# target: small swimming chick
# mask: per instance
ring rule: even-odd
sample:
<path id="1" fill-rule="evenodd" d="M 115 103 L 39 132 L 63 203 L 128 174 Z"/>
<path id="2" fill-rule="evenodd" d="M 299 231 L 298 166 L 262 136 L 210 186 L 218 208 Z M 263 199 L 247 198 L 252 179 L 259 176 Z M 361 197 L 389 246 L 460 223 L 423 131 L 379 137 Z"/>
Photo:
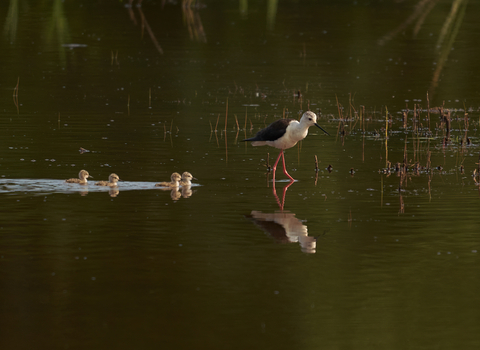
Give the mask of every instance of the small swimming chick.
<path id="1" fill-rule="evenodd" d="M 109 187 L 117 186 L 117 182 L 120 181 L 122 181 L 117 174 L 113 173 L 109 176 L 109 180 L 107 181 L 100 181 L 95 183 L 95 185 L 100 186 L 111 186 Z"/>
<path id="2" fill-rule="evenodd" d="M 193 179 L 197 180 L 196 178 L 192 176 L 192 174 L 188 172 L 184 172 L 181 177 L 180 186 L 190 186 L 192 185 L 191 180 Z"/>
<path id="3" fill-rule="evenodd" d="M 179 182 L 182 178 L 179 173 L 175 172 L 171 175 L 171 182 L 164 182 L 158 183 L 154 186 L 160 187 L 175 188 L 179 187 Z"/>
<path id="4" fill-rule="evenodd" d="M 66 180 L 65 182 L 68 183 L 72 183 L 87 184 L 87 178 L 93 178 L 93 177 L 89 175 L 89 173 L 85 170 L 81 170 L 79 173 L 78 178 L 71 178 Z"/>

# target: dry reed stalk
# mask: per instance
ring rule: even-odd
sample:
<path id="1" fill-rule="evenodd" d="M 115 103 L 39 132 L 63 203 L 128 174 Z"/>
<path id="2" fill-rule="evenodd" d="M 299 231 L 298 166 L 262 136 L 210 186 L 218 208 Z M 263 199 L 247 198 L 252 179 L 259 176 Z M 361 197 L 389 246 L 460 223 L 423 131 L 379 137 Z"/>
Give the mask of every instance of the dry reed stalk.
<path id="1" fill-rule="evenodd" d="M 237 131 L 235 137 L 234 144 L 235 144 L 239 143 L 236 141 L 238 141 L 238 137 L 240 129 L 237 129 Z"/>
<path id="2" fill-rule="evenodd" d="M 387 163 L 388 161 L 388 123 L 388 109 L 389 108 L 385 107 L 386 109 L 385 120 L 386 118 L 385 135 L 385 150 L 386 154 L 385 159 Z"/>
<path id="3" fill-rule="evenodd" d="M 352 100 L 351 91 L 349 94 L 349 114 L 347 120 L 351 120 L 352 116 Z"/>
<path id="4" fill-rule="evenodd" d="M 246 131 L 247 125 L 247 108 L 246 106 L 245 120 L 245 124 L 244 128 Z"/>
<path id="5" fill-rule="evenodd" d="M 399 197 L 400 203 L 400 207 L 399 212 L 400 214 L 404 214 L 405 212 L 405 207 L 403 197 L 401 194 Z"/>
<path id="6" fill-rule="evenodd" d="M 142 39 L 143 37 L 143 29 L 146 28 L 149 35 L 154 45 L 157 49 L 160 54 L 163 54 L 163 50 L 157 40 L 154 33 L 149 25 L 141 8 L 142 7 L 138 7 L 138 9 L 142 22 Z"/>
<path id="7" fill-rule="evenodd" d="M 362 164 L 365 160 L 365 134 L 363 134 L 362 137 Z"/>
<path id="8" fill-rule="evenodd" d="M 413 119 L 413 132 L 416 132 L 417 130 L 416 124 L 417 108 L 417 104 L 414 104 Z"/>
<path id="9" fill-rule="evenodd" d="M 340 105 L 338 100 L 338 96 L 336 95 L 337 108 L 339 117 L 340 120 L 344 119 L 343 118 L 340 108 Z"/>
<path id="10" fill-rule="evenodd" d="M 479 154 L 479 160 L 477 164 L 477 172 L 480 176 L 480 152 Z"/>
<path id="11" fill-rule="evenodd" d="M 15 105 L 17 109 L 17 114 L 19 114 L 19 101 L 18 97 L 19 87 L 19 76 L 17 79 L 17 83 L 14 89 L 13 94 L 13 100 Z"/>
<path id="12" fill-rule="evenodd" d="M 225 133 L 225 154 L 226 164 L 228 164 L 228 150 L 227 135 L 226 130 Z"/>
<path id="13" fill-rule="evenodd" d="M 219 120 L 220 114 L 218 114 L 217 118 L 216 127 L 215 125 L 215 130 L 214 130 L 216 134 L 217 132 L 217 128 Z"/>
<path id="14" fill-rule="evenodd" d="M 363 112 L 362 118 L 363 122 L 363 131 L 365 134 L 365 116 L 366 118 L 365 111 L 365 106 L 361 106 L 364 108 L 362 108 Z"/>
<path id="15" fill-rule="evenodd" d="M 237 127 L 238 132 L 240 129 L 237 117 L 238 116 L 235 115 L 234 114 L 236 123 Z"/>
<path id="16" fill-rule="evenodd" d="M 428 126 L 428 130 L 430 130 L 430 108 L 429 95 L 427 90 L 427 114 Z"/>
<path id="17" fill-rule="evenodd" d="M 227 126 L 228 110 L 228 98 L 227 96 L 226 105 L 226 111 L 225 122 L 225 126 L 224 130 L 226 134 Z"/>

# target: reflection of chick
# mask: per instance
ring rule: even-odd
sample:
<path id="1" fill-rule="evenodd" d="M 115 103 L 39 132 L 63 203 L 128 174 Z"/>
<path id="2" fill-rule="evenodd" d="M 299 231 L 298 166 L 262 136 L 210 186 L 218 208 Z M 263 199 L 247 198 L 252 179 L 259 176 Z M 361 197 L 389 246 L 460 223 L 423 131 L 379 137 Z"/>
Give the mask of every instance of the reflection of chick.
<path id="1" fill-rule="evenodd" d="M 114 173 L 113 173 L 109 176 L 109 180 L 107 181 L 100 181 L 95 183 L 95 185 L 100 186 L 111 186 L 109 187 L 117 186 L 117 182 L 120 181 L 119 176 Z"/>
<path id="2" fill-rule="evenodd" d="M 119 190 L 117 189 L 110 189 L 109 192 L 110 197 L 117 197 L 118 193 L 119 195 Z"/>
<path id="3" fill-rule="evenodd" d="M 308 236 L 308 232 L 307 227 L 300 220 L 296 218 L 294 213 L 285 212 L 273 213 L 264 213 L 257 211 L 252 211 L 248 218 L 252 219 L 256 225 L 257 225 L 270 235 L 276 240 L 282 243 L 299 242 L 301 246 L 302 251 L 306 253 L 316 253 L 316 240 L 314 237 Z"/>
<path id="4" fill-rule="evenodd" d="M 188 172 L 184 172 L 181 177 L 180 186 L 190 186 L 192 185 L 191 180 L 193 179 L 197 180 L 198 179 L 194 178 L 192 174 Z"/>
<path id="5" fill-rule="evenodd" d="M 70 183 L 76 183 L 83 184 L 87 184 L 87 178 L 92 178 L 86 170 L 81 170 L 79 173 L 78 178 L 71 178 L 66 180 L 65 182 Z"/>
<path id="6" fill-rule="evenodd" d="M 191 191 L 191 186 L 183 186 L 181 190 L 181 194 L 183 198 L 187 198 L 190 197 L 193 193 L 192 189 Z"/>
<path id="7" fill-rule="evenodd" d="M 180 199 L 182 194 L 181 193 L 181 192 L 176 189 L 178 188 L 173 188 L 170 194 L 171 194 L 171 199 L 175 201 Z"/>
<path id="8" fill-rule="evenodd" d="M 164 182 L 158 183 L 154 186 L 160 187 L 173 188 L 178 188 L 179 186 L 179 182 L 181 179 L 181 175 L 175 172 L 171 175 L 171 182 Z"/>

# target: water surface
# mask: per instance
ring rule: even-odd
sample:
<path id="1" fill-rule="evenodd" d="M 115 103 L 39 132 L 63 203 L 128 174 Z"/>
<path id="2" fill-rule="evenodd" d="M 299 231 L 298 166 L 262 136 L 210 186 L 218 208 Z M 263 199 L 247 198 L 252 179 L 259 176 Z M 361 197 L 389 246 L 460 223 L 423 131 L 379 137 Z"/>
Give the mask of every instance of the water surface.
<path id="1" fill-rule="evenodd" d="M 0 11 L 5 20 L 0 59 L 2 63 L 0 137 L 0 275 L 2 348 L 121 348 L 284 348 L 427 349 L 478 348 L 480 326 L 475 307 L 479 301 L 478 267 L 480 244 L 478 233 L 479 188 L 473 176 L 479 159 L 479 80 L 477 74 L 478 3 L 463 1 L 431 1 L 411 22 L 418 2 L 399 3 L 288 1 L 209 1 L 197 9 L 166 1 L 143 1 L 141 7 L 89 1 L 20 5 L 13 0 Z M 274 163 L 279 150 L 240 142 L 279 117 L 299 118 L 308 108 L 318 113 L 319 123 L 331 136 L 313 129 L 305 140 L 285 153 L 287 170 L 297 181 L 290 185 L 280 170 L 274 185 L 265 165 Z M 154 183 L 168 180 L 172 172 L 190 171 L 198 179 L 188 195 L 155 189 Z M 97 180 L 106 180 L 113 171 L 125 180 L 114 189 L 63 183 L 84 168 Z M 450 135 L 446 143 L 446 125 L 437 107 L 450 111 Z M 392 169 L 406 159 L 409 166 L 406 177 Z M 407 113 L 407 126 L 403 126 L 403 112 Z"/>

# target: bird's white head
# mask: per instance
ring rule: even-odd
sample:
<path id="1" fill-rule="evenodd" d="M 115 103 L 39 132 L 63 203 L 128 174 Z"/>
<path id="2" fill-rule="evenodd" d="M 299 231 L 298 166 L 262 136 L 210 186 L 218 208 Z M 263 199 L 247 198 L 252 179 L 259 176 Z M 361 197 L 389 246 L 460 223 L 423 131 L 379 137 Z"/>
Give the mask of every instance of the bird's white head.
<path id="1" fill-rule="evenodd" d="M 312 126 L 316 124 L 317 118 L 316 114 L 314 112 L 308 111 L 304 113 L 301 118 L 300 123 L 306 124 L 310 126 Z"/>
<path id="2" fill-rule="evenodd" d="M 309 127 L 314 125 L 321 129 L 325 134 L 329 135 L 327 131 L 326 131 L 321 127 L 317 124 L 317 117 L 315 113 L 311 111 L 306 111 L 302 116 L 300 120 L 300 124 L 303 124 L 308 126 Z"/>

